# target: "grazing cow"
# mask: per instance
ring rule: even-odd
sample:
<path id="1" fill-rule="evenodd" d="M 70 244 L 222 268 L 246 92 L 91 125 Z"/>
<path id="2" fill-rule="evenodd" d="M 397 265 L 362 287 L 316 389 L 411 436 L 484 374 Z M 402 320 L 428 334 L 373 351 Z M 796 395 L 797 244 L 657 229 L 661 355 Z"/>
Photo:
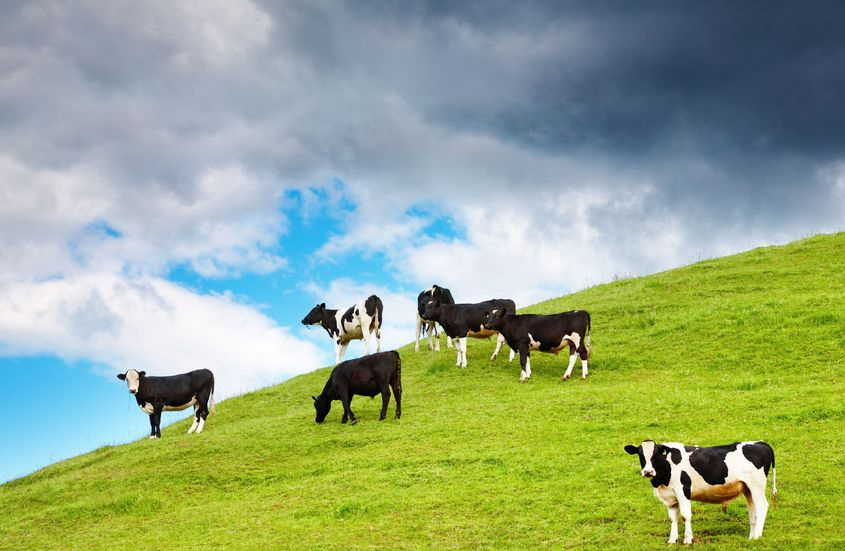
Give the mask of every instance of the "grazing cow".
<path id="1" fill-rule="evenodd" d="M 539 315 L 529 314 L 519 315 L 500 310 L 492 310 L 484 322 L 485 329 L 498 331 L 505 339 L 510 349 L 519 351 L 521 368 L 520 383 L 531 377 L 530 350 L 537 350 L 557 354 L 568 346 L 570 353 L 569 365 L 561 380 L 567 380 L 570 376 L 576 361 L 576 353 L 580 356 L 582 367 L 582 379 L 586 379 L 588 372 L 588 360 L 590 353 L 590 317 L 588 312 L 582 310 L 548 315 Z"/>
<path id="2" fill-rule="evenodd" d="M 456 365 L 465 368 L 467 364 L 466 353 L 466 343 L 467 337 L 478 338 L 488 338 L 498 331 L 486 329 L 483 324 L 489 312 L 496 309 L 512 313 L 516 310 L 514 301 L 509 299 L 493 299 L 473 304 L 446 304 L 436 300 L 430 302 L 426 305 L 421 317 L 425 320 L 439 323 L 449 338 L 453 339 L 457 352 L 457 358 Z M 496 359 L 504 341 L 504 337 L 499 333 L 497 339 L 497 344 L 491 360 Z M 512 348 L 509 356 L 512 361 L 514 353 Z"/>
<path id="3" fill-rule="evenodd" d="M 642 476 L 650 479 L 654 495 L 667 507 L 671 525 L 669 544 L 676 543 L 678 536 L 677 518 L 679 512 L 685 523 L 684 545 L 692 543 L 693 537 L 691 526 L 691 500 L 725 504 L 742 494 L 746 497 L 750 527 L 749 539 L 761 538 L 768 509 L 765 493 L 768 473 L 772 469 L 772 498 L 777 503 L 775 460 L 773 449 L 767 442 L 739 442 L 729 445 L 713 447 L 686 446 L 676 443 L 657 444 L 647 439 L 638 447 L 626 445 L 624 449 L 629 454 L 639 456 Z"/>
<path id="4" fill-rule="evenodd" d="M 195 370 L 187 373 L 171 376 L 146 376 L 146 372 L 129 369 L 124 373 L 118 374 L 117 378 L 127 383 L 129 392 L 133 394 L 140 408 L 150 416 L 151 432 L 150 439 L 161 438 L 160 421 L 162 411 L 180 411 L 194 405 L 195 419 L 187 433 L 201 433 L 210 408 L 214 412 L 214 374 L 208 369 Z"/>
<path id="5" fill-rule="evenodd" d="M 395 419 L 399 419 L 401 415 L 401 397 L 402 393 L 401 376 L 401 362 L 399 354 L 395 351 L 377 353 L 360 358 L 342 362 L 334 368 L 320 396 L 312 396 L 316 413 L 315 421 L 320 424 L 324 421 L 331 408 L 332 401 L 341 400 L 344 411 L 341 422 L 345 424 L 349 418 L 354 426 L 357 422 L 357 418 L 350 408 L 352 397 L 356 395 L 373 397 L 380 393 L 382 397 L 382 407 L 379 420 L 385 419 L 390 397 L 391 387 L 396 401 Z"/>
<path id="6" fill-rule="evenodd" d="M 369 354 L 369 341 L 374 331 L 377 344 L 377 352 L 380 351 L 380 330 L 383 318 L 383 305 L 381 299 L 374 294 L 368 298 L 360 301 L 355 305 L 342 312 L 338 310 L 327 309 L 324 302 L 315 306 L 301 322 L 305 325 L 319 325 L 323 327 L 335 343 L 336 353 L 336 364 L 341 362 L 349 342 L 352 340 L 363 339 L 365 348 L 365 354 Z"/>
<path id="7" fill-rule="evenodd" d="M 428 350 L 440 351 L 440 340 L 436 328 L 437 324 L 433 321 L 423 320 L 422 315 L 428 302 L 436 300 L 443 304 L 454 304 L 454 300 L 449 289 L 433 285 L 431 288 L 421 292 L 418 296 L 418 308 L 416 316 L 416 327 L 415 352 L 419 351 L 419 343 L 421 331 L 424 336 L 428 329 Z M 452 348 L 451 340 L 447 338 L 447 347 Z M 435 341 L 434 347 L 432 347 L 432 333 Z"/>

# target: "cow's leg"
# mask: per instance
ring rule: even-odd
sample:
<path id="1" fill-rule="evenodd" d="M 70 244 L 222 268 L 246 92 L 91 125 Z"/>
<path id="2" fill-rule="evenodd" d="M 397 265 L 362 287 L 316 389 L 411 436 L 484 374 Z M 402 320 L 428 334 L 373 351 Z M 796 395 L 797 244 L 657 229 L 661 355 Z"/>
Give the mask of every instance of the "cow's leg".
<path id="1" fill-rule="evenodd" d="M 365 351 L 365 355 L 370 355 L 370 343 L 369 343 L 371 336 L 370 328 L 369 324 L 364 326 L 363 323 L 361 328 L 362 334 L 362 340 L 364 345 Z"/>
<path id="2" fill-rule="evenodd" d="M 382 421 L 386 418 L 386 414 L 390 399 L 390 388 L 388 384 L 384 384 L 381 391 L 382 399 L 382 407 L 380 415 L 379 420 Z"/>
<path id="3" fill-rule="evenodd" d="M 349 341 L 342 343 L 342 344 L 338 343 L 336 349 L 336 363 L 339 364 L 342 360 L 346 350 L 349 344 Z"/>
<path id="4" fill-rule="evenodd" d="M 460 354 L 462 358 L 461 367 L 466 369 L 467 365 L 467 358 L 466 354 L 467 346 L 467 337 L 465 336 L 459 339 Z"/>
<path id="5" fill-rule="evenodd" d="M 348 415 L 345 410 L 342 416 L 341 423 L 344 424 L 348 422 Z"/>
<path id="6" fill-rule="evenodd" d="M 491 361 L 496 360 L 503 344 L 505 340 L 502 334 L 498 332 L 497 337 L 497 343 L 493 353 L 490 358 Z"/>
<path id="7" fill-rule="evenodd" d="M 568 366 L 561 380 L 565 381 L 569 379 L 575 364 L 577 357 L 576 353 L 576 349 L 573 343 L 570 343 L 570 357 Z"/>
<path id="8" fill-rule="evenodd" d="M 390 382 L 396 404 L 395 418 L 398 419 L 401 417 L 401 399 L 402 391 L 400 370 L 396 369 Z"/>
<path id="9" fill-rule="evenodd" d="M 357 419 L 351 409 L 351 401 L 352 397 L 347 390 L 341 390 L 340 394 L 340 398 L 344 411 L 344 417 L 345 417 L 351 420 L 351 424 L 353 425 L 357 423 Z"/>
<path id="10" fill-rule="evenodd" d="M 511 348 L 509 350 L 509 360 L 507 361 L 511 362 L 514 360 L 515 354 L 515 350 Z"/>
<path id="11" fill-rule="evenodd" d="M 752 506 L 751 502 L 752 500 L 755 513 L 756 522 L 753 528 L 754 532 L 750 539 L 757 539 L 761 537 L 767 515 L 768 507 L 768 502 L 765 495 L 766 481 L 765 476 L 762 476 L 762 485 L 757 481 L 746 484 L 751 494 L 752 499 L 748 501 L 749 511 Z"/>
<path id="12" fill-rule="evenodd" d="M 160 425 L 161 415 L 163 409 L 163 405 L 155 404 L 154 407 L 154 411 L 152 415 L 150 415 L 151 427 L 151 439 L 155 439 L 161 437 Z"/>
<path id="13" fill-rule="evenodd" d="M 581 360 L 582 374 L 582 379 L 586 379 L 588 375 L 588 352 L 582 341 L 580 350 L 579 351 L 579 355 Z"/>
<path id="14" fill-rule="evenodd" d="M 678 514 L 679 510 L 677 505 L 673 506 L 667 507 L 668 514 L 671 524 L 669 539 L 667 543 L 670 544 L 676 544 L 678 537 Z"/>
<path id="15" fill-rule="evenodd" d="M 416 315 L 415 345 L 415 352 L 419 352 L 420 348 L 419 343 L 421 332 L 423 326 L 423 322 L 418 312 Z"/>
<path id="16" fill-rule="evenodd" d="M 196 431 L 196 435 L 202 433 L 205 423 L 209 413 L 208 405 L 212 391 L 209 388 L 208 390 L 204 390 L 199 393 L 196 398 L 198 402 L 199 408 L 197 412 L 198 424 Z"/>
<path id="17" fill-rule="evenodd" d="M 199 423 L 200 418 L 198 412 L 199 408 L 198 404 L 194 404 L 194 420 L 191 426 L 188 431 L 188 435 L 189 434 L 193 433 L 196 429 Z"/>
<path id="18" fill-rule="evenodd" d="M 459 366 L 461 365 L 461 354 L 460 341 L 457 337 L 453 339 L 452 340 L 454 344 L 454 347 L 457 352 L 457 356 L 456 365 Z"/>
<path id="19" fill-rule="evenodd" d="M 691 500 L 684 498 L 679 498 L 678 503 L 680 515 L 685 524 L 685 531 L 683 543 L 686 544 L 691 544 L 693 540 L 693 535 L 691 525 Z"/>
<path id="20" fill-rule="evenodd" d="M 431 335 L 433 332 L 434 346 L 434 351 L 439 352 L 440 350 L 440 337 L 437 331 L 437 327 L 436 323 L 432 322 L 429 327 L 430 333 Z"/>
<path id="21" fill-rule="evenodd" d="M 521 346 L 519 350 L 520 355 L 520 359 L 521 373 L 519 381 L 523 382 L 530 377 L 530 351 L 527 346 Z"/>
<path id="22" fill-rule="evenodd" d="M 749 531 L 749 540 L 755 539 L 756 533 L 756 512 L 755 503 L 752 494 L 746 485 L 744 493 L 746 500 L 748 512 L 750 530 Z"/>
<path id="23" fill-rule="evenodd" d="M 451 349 L 452 347 L 452 343 L 451 339 L 449 339 L 448 335 L 446 335 L 446 339 L 447 347 Z"/>

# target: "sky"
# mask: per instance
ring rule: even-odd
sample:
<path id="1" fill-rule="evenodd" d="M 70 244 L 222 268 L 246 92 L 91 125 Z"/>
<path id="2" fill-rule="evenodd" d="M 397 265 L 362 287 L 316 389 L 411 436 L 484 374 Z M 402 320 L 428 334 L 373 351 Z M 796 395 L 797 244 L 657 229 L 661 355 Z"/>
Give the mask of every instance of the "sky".
<path id="1" fill-rule="evenodd" d="M 390 349 L 413 340 L 415 296 L 433 283 L 448 287 L 460 303 L 503 297 L 524 305 L 615 279 L 651 273 L 707 258 L 845 229 L 845 8 L 840 2 L 515 2 L 247 1 L 37 1 L 0 3 L 0 439 L 0 481 L 12 479 L 69 456 L 148 435 L 149 423 L 116 375 L 132 368 L 163 376 L 205 367 L 215 372 L 217 401 L 332 363 L 334 347 L 324 332 L 298 323 L 315 303 L 342 309 L 375 292 L 385 301 L 383 346 Z M 348 358 L 361 354 L 363 345 L 351 343 Z M 168 424 L 186 414 L 165 413 Z"/>

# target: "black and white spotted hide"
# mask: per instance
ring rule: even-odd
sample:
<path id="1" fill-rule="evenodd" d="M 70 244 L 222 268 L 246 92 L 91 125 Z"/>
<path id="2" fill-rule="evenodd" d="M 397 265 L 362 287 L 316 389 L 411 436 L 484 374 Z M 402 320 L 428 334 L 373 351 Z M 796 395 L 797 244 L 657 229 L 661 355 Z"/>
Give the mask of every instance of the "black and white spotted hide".
<path id="1" fill-rule="evenodd" d="M 380 352 L 380 342 L 383 313 L 383 305 L 381 299 L 374 294 L 343 311 L 327 309 L 324 302 L 314 307 L 302 321 L 305 326 L 318 325 L 324 328 L 335 344 L 336 354 L 336 364 L 341 362 L 349 342 L 353 340 L 363 340 L 366 354 L 370 354 L 370 340 L 374 334 L 376 341 L 376 351 Z"/>
<path id="2" fill-rule="evenodd" d="M 454 304 L 454 300 L 449 289 L 433 285 L 432 287 L 421 292 L 418 296 L 418 306 L 416 314 L 416 324 L 415 351 L 419 352 L 420 347 L 419 342 L 421 333 L 424 337 L 427 331 L 428 350 L 440 351 L 440 339 L 437 330 L 437 323 L 434 321 L 424 320 L 422 316 L 428 303 L 436 300 L 444 304 Z M 452 348 L 452 344 L 451 340 L 446 338 L 447 348 Z M 432 347 L 432 336 L 435 344 Z"/>
<path id="3" fill-rule="evenodd" d="M 740 442 L 724 446 L 708 447 L 687 446 L 677 443 L 665 443 L 659 444 L 647 439 L 638 446 L 627 445 L 624 450 L 629 454 L 638 456 L 641 468 L 641 475 L 650 480 L 654 495 L 667 507 L 671 525 L 668 544 L 676 543 L 678 538 L 678 519 L 679 513 L 685 524 L 684 544 L 691 544 L 693 540 L 691 524 L 691 501 L 725 504 L 740 495 L 744 495 L 747 503 L 750 527 L 749 540 L 761 538 L 768 510 L 768 504 L 765 493 L 769 468 L 772 472 L 772 499 L 777 500 L 775 461 L 773 449 L 764 441 Z"/>

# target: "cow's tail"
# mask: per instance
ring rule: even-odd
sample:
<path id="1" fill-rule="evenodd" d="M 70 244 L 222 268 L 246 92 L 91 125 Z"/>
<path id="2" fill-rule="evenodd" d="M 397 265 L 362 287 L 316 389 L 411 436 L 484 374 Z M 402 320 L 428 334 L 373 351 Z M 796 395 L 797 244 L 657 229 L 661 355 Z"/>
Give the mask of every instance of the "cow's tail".
<path id="1" fill-rule="evenodd" d="M 213 414 L 216 410 L 215 406 L 214 393 L 214 384 L 212 381 L 212 386 L 210 395 L 209 400 L 209 414 Z"/>
<path id="2" fill-rule="evenodd" d="M 587 349 L 587 353 L 588 361 L 591 357 L 592 352 L 591 341 L 591 321 L 589 312 L 584 311 L 587 317 L 587 322 L 585 338 L 584 340 L 586 349 Z"/>
<path id="3" fill-rule="evenodd" d="M 772 498 L 775 508 L 777 508 L 778 502 L 778 497 L 776 485 L 776 479 L 775 456 L 774 451 L 771 446 L 766 443 L 769 448 L 771 452 L 772 462 Z"/>

